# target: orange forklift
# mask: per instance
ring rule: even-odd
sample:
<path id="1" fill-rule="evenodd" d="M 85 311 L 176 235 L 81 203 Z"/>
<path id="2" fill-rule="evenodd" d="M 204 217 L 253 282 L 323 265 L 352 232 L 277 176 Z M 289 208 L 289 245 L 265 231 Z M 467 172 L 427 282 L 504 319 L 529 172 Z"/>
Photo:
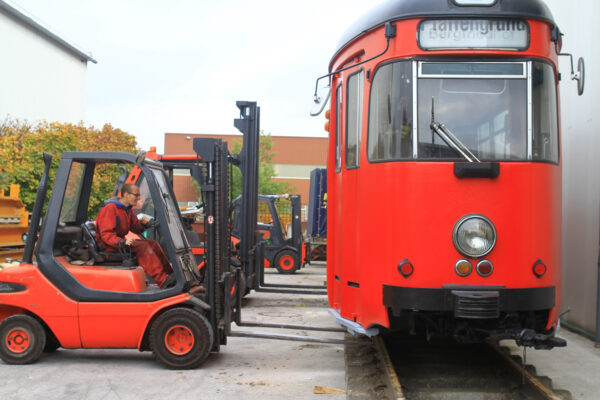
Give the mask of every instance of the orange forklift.
<path id="1" fill-rule="evenodd" d="M 207 253 L 206 273 L 201 277 L 182 224 L 182 218 L 167 176 L 160 163 L 145 157 L 144 152 L 137 155 L 115 152 L 64 152 L 61 158 L 45 217 L 41 218 L 47 191 L 51 156 L 44 153 L 45 170 L 39 185 L 22 262 L 18 265 L 0 270 L 0 356 L 6 363 L 23 364 L 35 362 L 44 351 L 53 351 L 59 348 L 136 348 L 142 351 L 152 351 L 156 360 L 168 368 L 180 369 L 195 368 L 205 360 L 211 351 L 218 351 L 221 344 L 225 344 L 235 293 L 232 289 L 236 271 L 230 269 L 230 235 L 228 229 L 228 207 L 227 144 L 221 141 L 207 139 L 197 160 L 205 165 L 202 188 L 206 198 L 207 217 L 205 246 Z M 144 176 L 146 184 L 142 198 L 145 212 L 161 222 L 152 224 L 153 233 L 168 257 L 177 279 L 175 287 L 162 289 L 150 281 L 143 270 L 127 252 L 104 254 L 95 242 L 95 234 L 90 219 L 97 211 L 90 206 L 90 196 L 95 181 L 106 164 L 134 167 Z M 96 256 L 85 262 L 68 257 L 73 246 Z"/>

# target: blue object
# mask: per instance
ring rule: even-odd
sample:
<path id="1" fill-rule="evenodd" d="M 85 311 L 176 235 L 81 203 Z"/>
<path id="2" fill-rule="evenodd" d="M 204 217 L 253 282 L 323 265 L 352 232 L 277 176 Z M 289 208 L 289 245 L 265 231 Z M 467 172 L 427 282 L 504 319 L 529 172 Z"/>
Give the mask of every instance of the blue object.
<path id="1" fill-rule="evenodd" d="M 310 186 L 308 210 L 307 233 L 308 236 L 314 238 L 327 238 L 327 170 L 324 168 L 318 168 L 311 171 L 310 178 Z"/>

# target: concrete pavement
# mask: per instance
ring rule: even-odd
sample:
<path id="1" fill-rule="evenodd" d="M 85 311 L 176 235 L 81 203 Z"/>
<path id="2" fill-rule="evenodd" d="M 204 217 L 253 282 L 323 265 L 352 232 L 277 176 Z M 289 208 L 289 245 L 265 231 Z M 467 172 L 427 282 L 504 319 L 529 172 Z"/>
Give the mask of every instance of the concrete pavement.
<path id="1" fill-rule="evenodd" d="M 320 386 L 345 390 L 343 345 L 306 344 L 299 342 L 231 337 L 226 346 L 222 346 L 220 353 L 213 353 L 201 367 L 195 370 L 179 371 L 166 370 L 154 361 L 151 352 L 140 353 L 136 350 L 71 350 L 59 349 L 56 353 L 43 355 L 37 363 L 23 366 L 7 365 L 0 361 L 0 400 L 21 399 L 122 399 L 233 399 L 237 400 L 298 399 L 345 399 L 344 394 L 313 394 L 314 386 Z M 254 321 L 335 326 L 334 318 L 328 314 L 326 296 L 294 296 L 279 294 L 253 293 L 246 297 L 243 312 L 243 321 Z M 266 281 L 274 283 L 279 281 L 296 284 L 321 284 L 324 280 L 325 266 L 309 266 L 290 276 L 283 276 L 267 270 Z M 343 338 L 343 333 L 316 332 L 298 330 L 287 333 Z M 279 332 L 272 329 L 240 328 L 233 325 L 234 330 Z"/>

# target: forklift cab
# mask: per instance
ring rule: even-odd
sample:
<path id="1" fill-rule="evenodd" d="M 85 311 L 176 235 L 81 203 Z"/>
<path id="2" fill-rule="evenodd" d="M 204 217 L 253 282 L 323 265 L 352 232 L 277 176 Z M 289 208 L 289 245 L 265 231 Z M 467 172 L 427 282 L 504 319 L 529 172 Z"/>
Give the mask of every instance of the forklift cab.
<path id="1" fill-rule="evenodd" d="M 280 274 L 292 274 L 301 268 L 304 254 L 300 220 L 301 206 L 299 195 L 257 195 L 258 203 L 264 205 L 267 210 L 260 216 L 264 219 L 257 221 L 258 242 L 264 242 L 265 266 L 275 267 Z M 242 200 L 240 196 L 233 201 L 233 236 L 239 238 L 241 233 L 241 227 L 243 219 Z M 282 199 L 289 200 L 291 211 L 290 229 L 284 229 L 281 223 L 281 219 L 276 204 Z"/>
<path id="2" fill-rule="evenodd" d="M 69 296 L 79 300 L 128 301 L 152 301 L 178 293 L 198 281 L 199 276 L 193 262 L 193 255 L 182 226 L 179 211 L 165 173 L 160 164 L 144 157 L 125 153 L 95 153 L 65 152 L 60 163 L 37 247 L 38 266 L 43 274 Z M 162 223 L 152 229 L 152 235 L 160 244 L 172 265 L 178 283 L 170 289 L 158 291 L 152 284 L 148 285 L 138 266 L 123 266 L 109 260 L 103 263 L 96 260 L 94 267 L 106 267 L 91 274 L 85 273 L 86 269 L 73 267 L 66 256 L 65 248 L 85 245 L 85 226 L 95 219 L 95 215 L 103 204 L 92 204 L 91 195 L 99 185 L 98 179 L 107 169 L 127 164 L 137 166 L 145 178 L 140 190 L 141 196 L 133 212 L 141 212 Z M 101 272 L 110 277 L 106 280 L 101 279 Z"/>
<path id="3" fill-rule="evenodd" d="M 264 204 L 268 209 L 268 220 L 261 221 L 259 217 L 257 229 L 267 243 L 266 249 L 268 253 L 270 246 L 276 249 L 280 248 L 286 244 L 291 244 L 291 237 L 288 241 L 287 233 L 287 229 L 284 231 L 277 208 L 277 204 L 281 197 L 277 195 L 258 195 L 259 204 Z"/>

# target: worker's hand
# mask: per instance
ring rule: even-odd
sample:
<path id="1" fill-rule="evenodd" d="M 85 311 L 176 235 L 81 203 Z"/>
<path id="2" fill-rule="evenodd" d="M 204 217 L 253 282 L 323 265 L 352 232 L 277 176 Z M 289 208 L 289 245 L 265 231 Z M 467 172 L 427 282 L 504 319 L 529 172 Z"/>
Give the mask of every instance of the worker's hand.
<path id="1" fill-rule="evenodd" d="M 131 246 L 137 239 L 138 238 L 131 237 L 125 240 L 125 244 L 128 246 Z"/>
<path id="2" fill-rule="evenodd" d="M 141 220 L 141 223 L 145 225 L 147 225 L 149 223 L 150 219 L 148 216 L 143 216 Z"/>

